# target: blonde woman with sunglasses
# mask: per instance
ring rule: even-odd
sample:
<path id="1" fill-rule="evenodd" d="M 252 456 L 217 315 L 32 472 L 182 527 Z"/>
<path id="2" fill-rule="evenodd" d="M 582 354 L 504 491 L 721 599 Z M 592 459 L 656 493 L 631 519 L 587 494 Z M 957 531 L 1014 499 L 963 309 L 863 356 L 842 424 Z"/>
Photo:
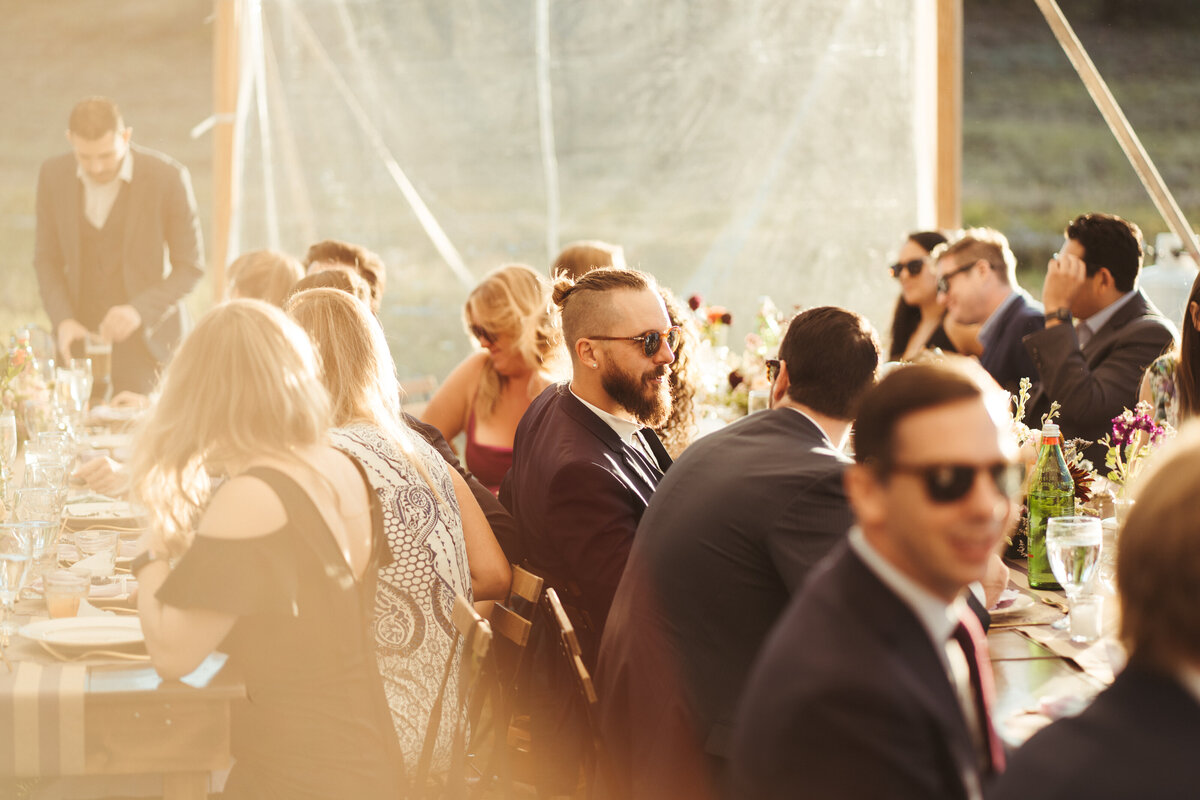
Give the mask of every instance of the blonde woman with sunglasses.
<path id="1" fill-rule="evenodd" d="M 508 264 L 491 271 L 470 294 L 463 309 L 466 329 L 481 349 L 460 363 L 443 382 L 420 418 L 438 428 L 449 442 L 465 431 L 464 459 L 469 470 L 495 494 L 512 461 L 512 448 L 517 425 L 534 397 L 560 376 L 565 363 L 561 332 L 550 312 L 550 287 L 548 281 L 525 264 Z"/>

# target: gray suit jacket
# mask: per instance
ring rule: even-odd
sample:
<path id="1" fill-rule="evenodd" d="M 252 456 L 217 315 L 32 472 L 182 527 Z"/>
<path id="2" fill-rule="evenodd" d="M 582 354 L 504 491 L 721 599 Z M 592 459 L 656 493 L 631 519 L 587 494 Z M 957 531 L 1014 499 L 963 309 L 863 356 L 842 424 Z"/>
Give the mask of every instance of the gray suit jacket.
<path id="1" fill-rule="evenodd" d="M 1137 401 L 1141 379 L 1146 368 L 1175 341 L 1174 325 L 1155 308 L 1141 291 L 1137 292 L 1080 350 L 1075 327 L 1062 324 L 1026 335 L 1022 341 L 1034 361 L 1040 381 L 1031 394 L 1026 421 L 1032 427 L 1037 427 L 1053 400 L 1061 404 L 1060 427 L 1067 438 L 1081 437 L 1095 442 L 1111 431 L 1111 420 L 1126 408 L 1132 409 Z M 1104 449 L 1095 444 L 1087 453 L 1095 465 L 1103 465 Z"/>
<path id="2" fill-rule="evenodd" d="M 142 316 L 141 334 L 155 358 L 164 361 L 189 327 L 182 300 L 203 275 L 203 253 L 195 200 L 187 169 L 165 155 L 135 145 L 133 178 L 121 191 L 128 192 L 128 219 L 123 238 L 123 273 L 129 302 Z M 81 284 L 80 239 L 80 187 L 74 155 L 67 154 L 45 161 L 40 171 L 37 193 L 37 217 L 34 262 L 43 303 L 55 329 L 65 319 L 76 318 Z"/>

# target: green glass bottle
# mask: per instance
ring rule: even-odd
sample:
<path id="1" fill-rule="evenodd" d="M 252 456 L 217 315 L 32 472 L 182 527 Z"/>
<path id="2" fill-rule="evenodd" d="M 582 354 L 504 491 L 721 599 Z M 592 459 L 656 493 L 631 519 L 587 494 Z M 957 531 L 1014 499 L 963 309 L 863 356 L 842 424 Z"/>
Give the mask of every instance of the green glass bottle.
<path id="1" fill-rule="evenodd" d="M 1040 453 L 1029 485 L 1028 498 L 1029 519 L 1028 536 L 1028 582 L 1031 588 L 1046 590 L 1060 590 L 1049 563 L 1046 545 L 1046 523 L 1051 517 L 1070 516 L 1075 514 L 1074 483 L 1062 451 L 1060 430 L 1055 423 L 1046 423 L 1043 428 Z"/>

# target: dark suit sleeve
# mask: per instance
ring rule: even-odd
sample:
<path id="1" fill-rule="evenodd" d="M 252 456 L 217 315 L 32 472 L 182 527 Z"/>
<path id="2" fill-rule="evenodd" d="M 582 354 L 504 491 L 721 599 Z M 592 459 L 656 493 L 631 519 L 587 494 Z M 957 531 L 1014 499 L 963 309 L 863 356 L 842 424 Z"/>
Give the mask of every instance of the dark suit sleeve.
<path id="1" fill-rule="evenodd" d="M 161 322 L 168 310 L 188 294 L 203 275 L 203 255 L 200 226 L 189 173 L 184 167 L 168 165 L 164 169 L 164 185 L 162 199 L 163 238 L 169 254 L 171 272 L 161 281 L 153 281 L 129 300 L 131 304 L 139 313 L 146 331 L 152 331 Z"/>
<path id="2" fill-rule="evenodd" d="M 772 562 L 790 593 L 794 595 L 815 564 L 825 557 L 844 536 L 853 523 L 853 516 L 843 489 L 843 470 L 835 470 L 813 481 L 807 490 L 791 501 L 767 534 L 766 545 Z"/>
<path id="3" fill-rule="evenodd" d="M 1028 377 L 1031 383 L 1036 382 L 1039 374 L 1032 355 L 1023 345 L 1024 338 L 1029 335 L 1044 330 L 1045 326 L 1044 317 L 1039 309 L 1036 314 L 1027 314 L 1020 319 L 1019 323 L 1018 332 L 1013 341 L 1013 374 L 1004 381 L 1002 387 L 1015 397 L 1019 391 L 1021 377 Z"/>
<path id="4" fill-rule="evenodd" d="M 602 630 L 631 549 L 639 518 L 629 497 L 629 490 L 608 470 L 595 462 L 574 462 L 566 465 L 555 474 L 547 488 L 548 498 L 543 528 L 553 533 L 559 545 L 559 552 L 568 574 L 564 576 L 578 584 L 596 631 Z"/>
<path id="5" fill-rule="evenodd" d="M 65 271 L 65 256 L 62 250 L 55 204 L 64 200 L 54 197 L 51 161 L 42 165 L 39 175 L 36 200 L 36 224 L 34 265 L 43 303 L 54 329 L 64 320 L 75 316 L 66 282 Z"/>
<path id="6" fill-rule="evenodd" d="M 1061 407 L 1061 428 L 1086 433 L 1108 430 L 1112 418 L 1124 407 L 1132 408 L 1136 404 L 1142 373 L 1173 341 L 1171 330 L 1154 317 L 1143 317 L 1122 327 L 1110 353 L 1093 369 L 1089 368 L 1072 325 L 1062 324 L 1028 335 L 1023 342 L 1034 361 L 1046 401 L 1058 401 Z"/>

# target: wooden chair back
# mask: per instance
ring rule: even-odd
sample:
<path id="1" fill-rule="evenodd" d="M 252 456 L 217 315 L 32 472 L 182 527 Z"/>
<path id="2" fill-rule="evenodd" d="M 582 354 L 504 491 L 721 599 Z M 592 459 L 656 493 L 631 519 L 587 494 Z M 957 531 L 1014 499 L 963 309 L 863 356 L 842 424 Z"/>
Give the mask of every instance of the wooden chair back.
<path id="1" fill-rule="evenodd" d="M 584 709 L 593 747 L 583 766 L 583 784 L 585 796 L 591 796 L 597 771 L 605 768 L 605 755 L 599 727 L 598 700 L 593 681 L 582 657 L 582 652 L 574 626 L 554 588 L 547 588 L 545 592 L 545 606 L 558 631 L 561 645 L 561 651 L 574 680 Z"/>

